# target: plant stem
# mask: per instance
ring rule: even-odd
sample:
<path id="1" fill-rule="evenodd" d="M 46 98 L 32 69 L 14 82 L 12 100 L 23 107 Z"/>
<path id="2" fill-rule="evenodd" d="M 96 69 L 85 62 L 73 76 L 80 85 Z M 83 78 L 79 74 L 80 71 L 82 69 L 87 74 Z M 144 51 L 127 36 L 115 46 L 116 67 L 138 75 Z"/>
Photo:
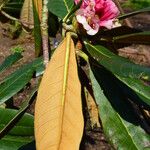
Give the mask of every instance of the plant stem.
<path id="1" fill-rule="evenodd" d="M 42 37 L 43 54 L 44 59 L 44 63 L 45 67 L 47 67 L 49 60 L 49 50 L 50 50 L 48 38 L 48 10 L 47 6 L 48 0 L 43 0 L 43 4 L 42 17 L 41 25 Z"/>
<path id="2" fill-rule="evenodd" d="M 121 6 L 119 0 L 114 0 L 114 1 L 118 8 L 121 14 L 124 14 L 124 11 Z M 127 26 L 132 27 L 133 27 L 129 19 L 125 19 L 124 22 L 125 22 Z"/>
<path id="3" fill-rule="evenodd" d="M 2 14 L 7 18 L 14 21 L 18 21 L 18 22 L 20 21 L 16 18 L 11 16 L 4 11 L 2 10 L 0 11 L 1 13 Z"/>

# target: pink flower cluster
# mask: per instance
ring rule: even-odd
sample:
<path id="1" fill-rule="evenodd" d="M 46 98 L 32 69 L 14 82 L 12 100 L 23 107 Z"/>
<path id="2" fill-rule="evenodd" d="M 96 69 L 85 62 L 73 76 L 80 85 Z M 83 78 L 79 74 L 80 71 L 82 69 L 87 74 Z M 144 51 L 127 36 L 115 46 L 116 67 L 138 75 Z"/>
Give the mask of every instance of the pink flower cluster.
<path id="1" fill-rule="evenodd" d="M 108 29 L 115 27 L 115 26 L 114 22 L 116 18 L 119 14 L 119 11 L 115 4 L 112 0 L 82 0 L 82 3 L 80 8 L 76 13 L 76 17 L 78 22 L 83 25 L 83 27 L 89 35 L 94 35 L 99 31 L 100 27 L 104 27 Z M 81 1 L 79 0 L 74 0 L 76 5 L 77 4 Z"/>

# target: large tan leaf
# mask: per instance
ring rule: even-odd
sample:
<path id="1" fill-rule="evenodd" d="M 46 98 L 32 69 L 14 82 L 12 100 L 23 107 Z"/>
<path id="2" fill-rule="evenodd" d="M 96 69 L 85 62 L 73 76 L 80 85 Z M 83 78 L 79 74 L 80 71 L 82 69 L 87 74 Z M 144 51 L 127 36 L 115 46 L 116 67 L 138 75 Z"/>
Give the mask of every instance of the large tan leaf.
<path id="1" fill-rule="evenodd" d="M 40 85 L 38 93 L 37 100 L 35 108 L 35 132 L 36 144 L 37 150 L 78 150 L 82 136 L 84 123 L 83 122 L 82 108 L 81 101 L 81 86 L 78 77 L 75 55 L 74 45 L 68 32 L 67 36 L 57 49 L 53 55 L 49 64 L 45 72 Z"/>

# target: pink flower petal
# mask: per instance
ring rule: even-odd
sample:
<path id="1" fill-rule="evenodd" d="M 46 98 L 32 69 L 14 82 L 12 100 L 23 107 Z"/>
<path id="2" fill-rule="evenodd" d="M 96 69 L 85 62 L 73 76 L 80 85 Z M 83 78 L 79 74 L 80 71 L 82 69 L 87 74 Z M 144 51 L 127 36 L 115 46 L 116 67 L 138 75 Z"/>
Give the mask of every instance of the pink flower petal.
<path id="1" fill-rule="evenodd" d="M 104 27 L 110 29 L 115 27 L 119 25 L 121 25 L 117 22 L 115 25 L 114 19 L 115 21 L 118 15 L 119 15 L 119 11 L 117 7 L 113 1 L 111 0 L 83 0 L 80 8 L 76 13 L 76 17 L 78 22 L 83 25 L 83 27 L 87 32 L 87 34 L 92 35 L 96 34 L 99 31 L 100 27 Z M 80 0 L 74 0 L 76 5 L 77 4 L 78 4 Z"/>
<path id="2" fill-rule="evenodd" d="M 95 35 L 99 30 L 99 24 L 98 26 L 93 29 L 94 28 L 90 28 L 90 30 L 87 30 L 87 34 L 91 35 Z"/>
<path id="3" fill-rule="evenodd" d="M 105 27 L 108 29 L 111 29 L 113 26 L 113 19 L 111 20 L 100 21 L 100 26 Z"/>
<path id="4" fill-rule="evenodd" d="M 109 0 L 106 0 L 104 4 L 102 15 L 100 19 L 101 20 L 107 20 L 115 18 L 119 15 L 119 11 L 114 2 Z"/>
<path id="5" fill-rule="evenodd" d="M 85 17 L 80 15 L 77 15 L 76 17 L 78 22 L 82 24 L 83 24 L 87 22 Z"/>

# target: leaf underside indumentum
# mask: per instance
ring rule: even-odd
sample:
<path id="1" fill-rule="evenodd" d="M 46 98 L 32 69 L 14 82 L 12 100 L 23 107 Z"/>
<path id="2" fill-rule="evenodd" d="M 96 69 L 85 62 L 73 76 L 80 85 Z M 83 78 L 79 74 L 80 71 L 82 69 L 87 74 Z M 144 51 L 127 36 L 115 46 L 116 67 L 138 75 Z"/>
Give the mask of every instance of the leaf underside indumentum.
<path id="1" fill-rule="evenodd" d="M 78 150 L 82 136 L 83 132 L 83 120 L 81 100 L 81 86 L 78 77 L 76 60 L 75 55 L 74 45 L 68 32 L 67 36 L 57 49 L 53 55 L 51 60 L 45 72 L 39 88 L 37 100 L 35 108 L 35 130 L 36 146 L 38 150 L 43 150 L 41 149 L 48 150 Z"/>

